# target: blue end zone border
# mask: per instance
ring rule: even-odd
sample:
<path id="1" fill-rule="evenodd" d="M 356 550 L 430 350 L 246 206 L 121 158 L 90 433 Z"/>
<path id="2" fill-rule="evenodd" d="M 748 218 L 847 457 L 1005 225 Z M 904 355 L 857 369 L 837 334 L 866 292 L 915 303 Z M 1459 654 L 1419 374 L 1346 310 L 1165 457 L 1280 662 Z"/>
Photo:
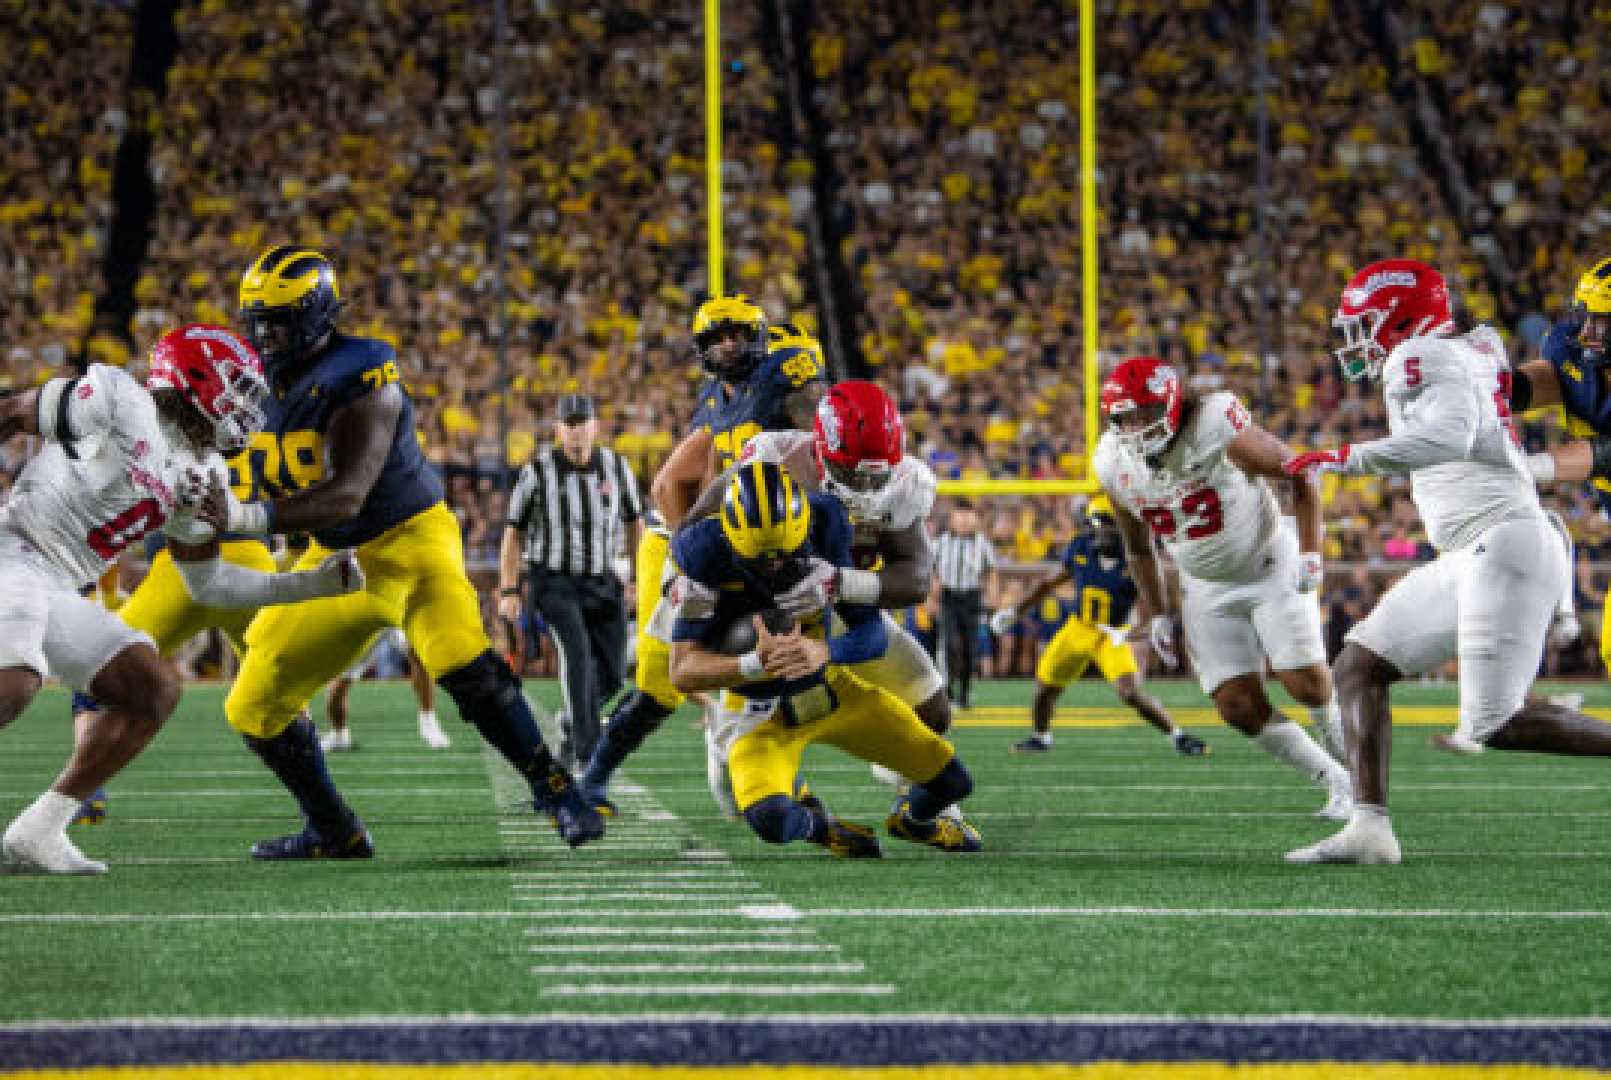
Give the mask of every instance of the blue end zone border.
<path id="1" fill-rule="evenodd" d="M 137 1065 L 231 1064 L 283 1060 L 417 1064 L 496 1062 L 611 1063 L 699 1066 L 811 1064 L 845 1066 L 1123 1062 L 1360 1062 L 1442 1064 L 1527 1064 L 1611 1069 L 1611 1020 L 1503 1022 L 1281 1019 L 1236 1021 L 990 1020 L 932 1017 L 919 1020 L 636 1018 L 565 1018 L 548 1021 L 417 1018 L 352 1022 L 245 1021 L 12 1024 L 0 1029 L 0 1068 L 77 1068 Z"/>

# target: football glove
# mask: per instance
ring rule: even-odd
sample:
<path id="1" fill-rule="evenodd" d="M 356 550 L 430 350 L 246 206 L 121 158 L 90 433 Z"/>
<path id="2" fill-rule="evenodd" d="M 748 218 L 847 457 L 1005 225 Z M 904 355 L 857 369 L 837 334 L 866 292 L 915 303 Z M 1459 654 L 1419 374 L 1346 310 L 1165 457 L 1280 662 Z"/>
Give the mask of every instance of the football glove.
<path id="1" fill-rule="evenodd" d="M 990 619 L 990 630 L 998 637 L 1007 634 L 1011 630 L 1018 620 L 1017 614 L 1013 609 L 1005 608 L 993 613 Z"/>
<path id="2" fill-rule="evenodd" d="M 1310 472 L 1318 474 L 1328 472 L 1348 473 L 1351 448 L 1350 444 L 1344 444 L 1337 449 L 1330 451 L 1311 451 L 1295 455 L 1284 462 L 1282 467 L 1288 476 L 1295 476 Z"/>
<path id="3" fill-rule="evenodd" d="M 782 610 L 797 618 L 813 612 L 821 611 L 834 602 L 837 591 L 838 567 L 828 561 L 813 557 L 810 561 L 810 569 L 802 580 L 774 598 L 776 605 Z"/>
<path id="4" fill-rule="evenodd" d="M 1149 622 L 1149 637 L 1152 648 L 1167 666 L 1173 667 L 1178 664 L 1178 656 L 1175 646 L 1173 621 L 1168 615 L 1156 615 Z"/>
<path id="5" fill-rule="evenodd" d="M 1302 552 L 1300 558 L 1297 586 L 1299 592 L 1304 593 L 1316 591 L 1321 585 L 1323 578 L 1323 559 L 1319 552 Z"/>

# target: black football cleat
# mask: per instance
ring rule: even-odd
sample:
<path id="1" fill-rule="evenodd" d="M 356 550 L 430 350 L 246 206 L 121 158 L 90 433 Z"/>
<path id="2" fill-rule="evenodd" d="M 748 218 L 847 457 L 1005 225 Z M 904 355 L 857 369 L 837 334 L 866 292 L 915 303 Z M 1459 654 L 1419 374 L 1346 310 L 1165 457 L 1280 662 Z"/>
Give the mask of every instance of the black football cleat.
<path id="1" fill-rule="evenodd" d="M 87 799 L 82 801 L 70 824 L 75 825 L 96 825 L 104 823 L 107 815 L 108 801 L 106 790 L 98 787 Z"/>
<path id="2" fill-rule="evenodd" d="M 821 799 L 814 795 L 803 781 L 796 781 L 796 801 L 819 821 L 821 838 L 813 841 L 837 858 L 860 859 L 883 857 L 882 847 L 875 832 L 868 827 L 839 820 L 827 810 Z"/>
<path id="3" fill-rule="evenodd" d="M 1176 751 L 1183 756 L 1208 756 L 1211 752 L 1209 746 L 1200 739 L 1186 732 L 1181 732 L 1173 739 Z"/>
<path id="4" fill-rule="evenodd" d="M 909 814 L 910 802 L 909 796 L 902 796 L 896 803 L 886 821 L 886 827 L 892 836 L 952 853 L 970 853 L 983 851 L 982 837 L 976 828 L 965 821 L 942 816 L 927 822 L 917 820 Z"/>
<path id="5" fill-rule="evenodd" d="M 340 842 L 328 842 L 310 825 L 299 833 L 259 842 L 253 845 L 250 853 L 254 859 L 265 861 L 283 861 L 329 859 L 371 859 L 375 852 L 371 837 L 360 821 L 354 819 L 351 829 Z"/>
<path id="6" fill-rule="evenodd" d="M 1050 753 L 1051 748 L 1050 744 L 1034 736 L 1030 736 L 1013 744 L 1012 753 L 1030 755 Z"/>
<path id="7" fill-rule="evenodd" d="M 533 804 L 537 813 L 549 817 L 561 839 L 573 848 L 604 837 L 605 823 L 600 811 L 583 797 L 571 775 L 557 766 L 546 778 L 547 792 L 535 798 Z"/>

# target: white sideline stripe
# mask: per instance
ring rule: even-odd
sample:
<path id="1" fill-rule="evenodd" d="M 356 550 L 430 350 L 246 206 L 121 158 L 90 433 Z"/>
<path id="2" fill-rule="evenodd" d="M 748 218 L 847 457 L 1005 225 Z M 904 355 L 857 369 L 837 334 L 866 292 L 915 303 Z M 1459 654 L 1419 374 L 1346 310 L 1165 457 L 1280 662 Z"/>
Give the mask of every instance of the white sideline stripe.
<path id="1" fill-rule="evenodd" d="M 529 946 L 528 952 L 539 954 L 619 954 L 740 953 L 744 952 L 765 953 L 793 953 L 840 952 L 840 947 L 834 943 L 757 941 L 753 942 L 691 942 L 683 943 L 643 942 L 547 945 L 539 944 Z"/>
<path id="2" fill-rule="evenodd" d="M 467 778 L 484 779 L 481 771 L 470 767 L 454 768 L 415 768 L 375 769 L 366 767 L 362 771 L 364 776 L 461 776 Z M 236 777 L 261 779 L 266 775 L 264 769 L 185 771 L 162 771 L 161 778 L 200 779 L 204 780 Z"/>
<path id="3" fill-rule="evenodd" d="M 762 891 L 744 895 L 685 893 L 664 893 L 644 891 L 626 891 L 587 894 L 583 893 L 566 893 L 530 895 L 515 895 L 514 900 L 518 903 L 546 904 L 560 902 L 584 903 L 598 900 L 659 902 L 674 903 L 680 902 L 727 903 L 747 901 L 763 902 L 774 899 L 772 894 Z"/>
<path id="4" fill-rule="evenodd" d="M 1013 792 L 1102 793 L 1128 792 L 1151 793 L 1194 792 L 1280 792 L 1299 793 L 1318 789 L 1299 780 L 1291 783 L 1248 784 L 1011 784 Z M 1405 792 L 1605 792 L 1605 784 L 1516 784 L 1494 783 L 1463 784 L 1455 783 L 1396 783 L 1392 784 L 1394 794 Z M 887 786 L 869 780 L 863 784 L 834 784 L 835 794 L 890 791 Z M 657 790 L 662 795 L 687 795 L 709 793 L 706 787 L 666 787 Z"/>
<path id="5" fill-rule="evenodd" d="M 782 935 L 815 934 L 814 929 L 804 926 L 786 925 L 782 926 L 761 926 L 703 927 L 669 926 L 648 927 L 596 926 L 565 927 L 562 932 L 567 938 L 592 936 L 613 937 L 708 937 L 729 936 L 752 937 L 772 937 Z M 552 935 L 556 930 L 532 926 L 524 932 L 529 936 Z"/>
<path id="6" fill-rule="evenodd" d="M 124 1016 L 86 1020 L 49 1019 L 0 1022 L 0 1032 L 96 1032 L 112 1027 L 193 1030 L 267 1028 L 321 1031 L 359 1026 L 460 1028 L 491 1024 L 564 1023 L 604 1029 L 635 1028 L 645 1023 L 726 1024 L 741 1026 L 782 1025 L 831 1028 L 847 1024 L 905 1026 L 1016 1024 L 1080 1026 L 1098 1028 L 1147 1024 L 1199 1024 L 1234 1028 L 1260 1026 L 1355 1025 L 1389 1030 L 1415 1028 L 1445 1030 L 1586 1029 L 1596 1031 L 1611 1030 L 1611 1016 L 1519 1016 L 1490 1018 L 1324 1013 L 1240 1014 L 1119 1014 L 1089 1013 L 1055 1014 L 855 1013 L 816 1013 L 636 1012 L 626 1015 L 554 1011 L 526 1013 L 368 1014 L 334 1017 L 265 1014 L 245 1015 Z"/>
<path id="7" fill-rule="evenodd" d="M 547 975 L 639 975 L 744 974 L 748 975 L 865 974 L 865 965 L 859 962 L 843 963 L 658 963 L 594 964 L 590 963 L 533 965 L 528 968 L 529 973 Z"/>
<path id="8" fill-rule="evenodd" d="M 896 992 L 896 986 L 884 984 L 735 984 L 686 983 L 682 984 L 559 984 L 543 987 L 542 996 L 615 996 L 638 997 L 661 996 L 785 996 L 790 997 L 813 996 L 890 996 Z"/>
<path id="9" fill-rule="evenodd" d="M 272 796 L 283 801 L 285 794 L 284 788 L 259 785 L 225 789 L 193 789 L 180 786 L 158 790 L 132 790 L 116 787 L 111 790 L 118 798 L 174 798 L 178 797 L 227 798 L 267 798 Z M 393 795 L 400 796 L 421 796 L 486 794 L 486 783 L 481 783 L 459 787 L 398 788 L 391 787 L 371 788 L 343 788 L 343 795 L 374 797 Z M 0 791 L 0 798 L 33 799 L 39 792 L 16 792 Z"/>
<path id="10" fill-rule="evenodd" d="M 674 879 L 747 879 L 748 875 L 738 867 L 710 867 L 690 868 L 668 863 L 663 869 L 605 869 L 579 868 L 575 870 L 533 871 L 512 871 L 510 876 L 516 879 L 561 880 L 569 881 L 578 878 L 618 878 L 651 880 Z"/>
<path id="11" fill-rule="evenodd" d="M 539 882 L 516 881 L 513 886 L 516 890 L 531 891 L 575 891 L 580 892 L 623 889 L 634 881 L 608 881 L 596 882 L 555 880 Z M 744 879 L 710 881 L 706 880 L 686 881 L 661 881 L 652 879 L 646 883 L 660 890 L 740 890 L 770 895 L 754 883 Z"/>

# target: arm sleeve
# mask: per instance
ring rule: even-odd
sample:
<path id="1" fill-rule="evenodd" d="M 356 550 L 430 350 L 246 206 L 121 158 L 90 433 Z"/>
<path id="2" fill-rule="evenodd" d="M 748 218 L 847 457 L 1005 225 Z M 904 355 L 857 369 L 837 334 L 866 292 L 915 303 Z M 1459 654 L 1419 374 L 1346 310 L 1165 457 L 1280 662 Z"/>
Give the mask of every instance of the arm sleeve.
<path id="1" fill-rule="evenodd" d="M 705 637 L 713 623 L 719 597 L 717 591 L 682 574 L 674 580 L 667 595 L 675 615 L 671 635 L 673 641 L 698 641 Z"/>
<path id="2" fill-rule="evenodd" d="M 215 556 L 209 559 L 191 561 L 175 560 L 174 564 L 193 600 L 208 606 L 227 608 L 247 608 L 300 602 L 336 594 L 329 576 L 319 572 L 264 573 L 229 563 Z"/>
<path id="3" fill-rule="evenodd" d="M 42 437 L 63 444 L 71 457 L 78 457 L 79 445 L 110 430 L 117 407 L 118 397 L 137 385 L 125 372 L 103 365 L 91 365 L 83 376 L 50 380 L 41 388 L 37 424 Z"/>
<path id="4" fill-rule="evenodd" d="M 1425 382 L 1414 407 L 1415 423 L 1406 430 L 1385 438 L 1354 445 L 1349 456 L 1348 471 L 1352 473 L 1381 474 L 1404 474 L 1435 465 L 1464 459 L 1469 453 L 1475 439 L 1479 420 L 1478 404 L 1469 385 L 1450 377 Z"/>

